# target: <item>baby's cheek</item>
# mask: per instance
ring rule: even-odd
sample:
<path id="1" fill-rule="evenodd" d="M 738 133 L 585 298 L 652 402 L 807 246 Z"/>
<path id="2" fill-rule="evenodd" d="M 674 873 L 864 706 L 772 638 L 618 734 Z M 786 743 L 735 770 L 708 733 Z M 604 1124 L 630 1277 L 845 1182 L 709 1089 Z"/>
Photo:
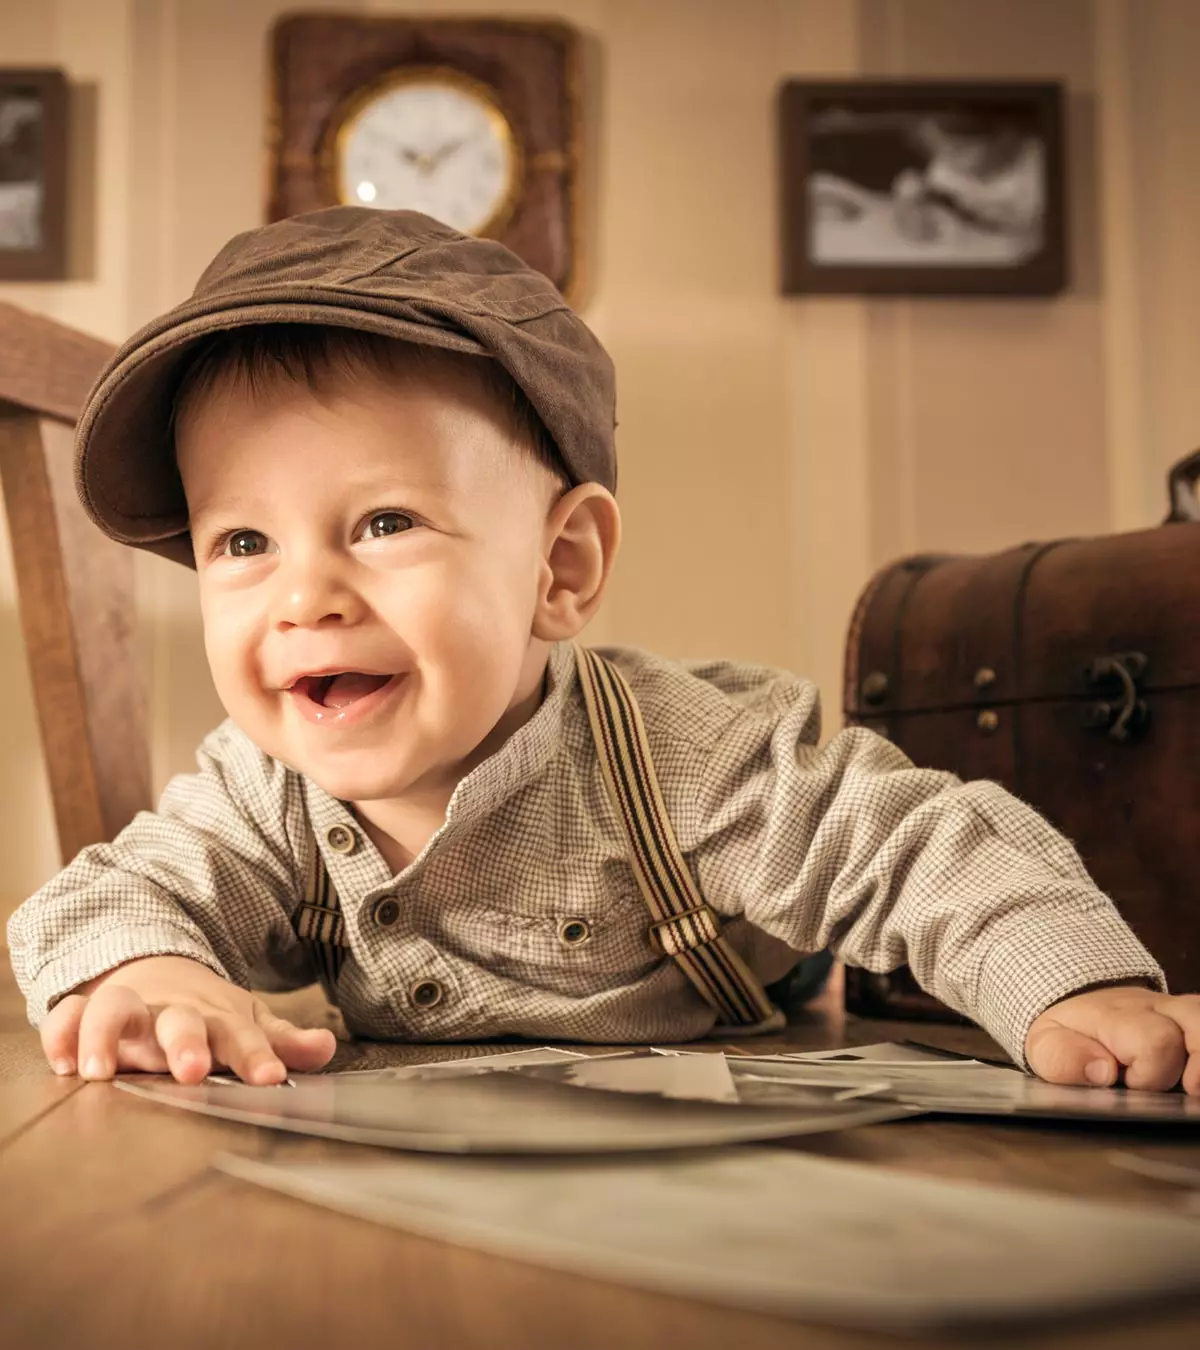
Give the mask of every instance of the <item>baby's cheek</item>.
<path id="1" fill-rule="evenodd" d="M 263 687 L 258 650 L 236 626 L 216 621 L 206 618 L 205 643 L 210 671 L 218 697 L 231 716 L 241 717 Z"/>
<path id="2" fill-rule="evenodd" d="M 488 614 L 458 612 L 455 623 L 442 627 L 436 649 L 428 648 L 423 674 L 426 687 L 432 696 L 426 706 L 437 737 L 461 756 L 469 753 L 491 732 L 507 711 L 520 678 L 522 661 L 528 644 L 528 635 L 521 641 L 514 640 L 514 634 Z"/>

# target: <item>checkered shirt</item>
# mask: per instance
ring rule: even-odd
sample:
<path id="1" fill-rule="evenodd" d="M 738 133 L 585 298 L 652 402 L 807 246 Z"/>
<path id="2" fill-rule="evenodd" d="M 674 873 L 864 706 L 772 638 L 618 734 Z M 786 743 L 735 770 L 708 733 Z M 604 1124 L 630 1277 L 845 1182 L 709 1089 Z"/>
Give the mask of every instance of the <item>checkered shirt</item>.
<path id="1" fill-rule="evenodd" d="M 281 990 L 313 981 L 312 960 L 292 928 L 313 848 L 318 848 L 343 904 L 349 950 L 338 983 L 338 1003 L 352 1033 L 405 1040 L 473 1040 L 502 1035 L 601 1043 L 686 1041 L 712 1032 L 716 1015 L 649 939 L 649 920 L 601 774 L 569 645 L 552 650 L 543 705 L 527 723 L 457 786 L 442 826 L 411 865 L 393 876 L 348 806 L 261 751 L 229 721 L 210 734 L 198 752 L 199 773 L 174 778 L 155 813 L 143 812 L 112 843 L 92 846 L 17 910 L 7 929 L 13 964 L 35 1026 L 65 992 L 123 962 L 160 953 L 191 957 L 242 986 Z M 1163 987 L 1162 971 L 1090 879 L 1071 845 L 1028 807 L 996 785 L 915 768 L 894 745 L 865 729 L 848 729 L 819 749 L 819 697 L 813 684 L 777 670 L 725 662 L 677 664 L 635 650 L 608 649 L 639 701 L 668 810 L 688 865 L 731 940 L 764 984 L 779 979 L 804 955 L 829 947 L 847 963 L 885 972 L 907 960 L 923 987 L 981 1024 L 1021 1064 L 1026 1029 L 1047 1006 L 1083 987 L 1107 981 L 1146 980 Z"/>

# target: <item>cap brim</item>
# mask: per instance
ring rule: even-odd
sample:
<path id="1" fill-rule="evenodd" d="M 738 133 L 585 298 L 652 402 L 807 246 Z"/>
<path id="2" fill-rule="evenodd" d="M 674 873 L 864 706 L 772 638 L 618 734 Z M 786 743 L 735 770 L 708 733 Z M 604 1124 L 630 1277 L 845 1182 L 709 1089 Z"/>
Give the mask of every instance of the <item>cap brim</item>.
<path id="1" fill-rule="evenodd" d="M 293 286 L 286 298 L 267 295 L 243 307 L 226 307 L 184 316 L 160 332 L 141 335 L 121 351 L 96 385 L 78 427 L 76 473 L 79 496 L 90 517 L 114 539 L 193 566 L 187 509 L 172 442 L 172 409 L 187 356 L 196 343 L 214 332 L 261 324 L 293 323 L 343 327 L 459 352 L 492 357 L 490 349 L 462 330 L 407 320 L 368 309 L 331 304 L 322 299 L 297 303 Z"/>

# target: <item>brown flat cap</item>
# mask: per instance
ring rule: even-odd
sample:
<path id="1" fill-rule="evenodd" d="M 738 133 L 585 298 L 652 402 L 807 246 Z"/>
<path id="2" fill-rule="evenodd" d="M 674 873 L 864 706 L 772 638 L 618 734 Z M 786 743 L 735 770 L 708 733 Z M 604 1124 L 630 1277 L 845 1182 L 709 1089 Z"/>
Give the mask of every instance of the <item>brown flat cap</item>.
<path id="1" fill-rule="evenodd" d="M 170 420 L 174 398 L 192 345 L 217 330 L 260 324 L 299 323 L 340 326 L 496 359 L 520 386 L 549 431 L 573 482 L 595 481 L 615 490 L 615 390 L 612 363 L 601 345 L 548 279 L 497 242 L 464 235 L 420 213 L 346 206 L 308 213 L 237 235 L 223 248 L 202 276 L 191 298 L 143 328 L 117 351 L 88 396 L 75 439 L 78 495 L 90 516 L 111 538 L 192 564 L 186 505 L 175 459 Z"/>

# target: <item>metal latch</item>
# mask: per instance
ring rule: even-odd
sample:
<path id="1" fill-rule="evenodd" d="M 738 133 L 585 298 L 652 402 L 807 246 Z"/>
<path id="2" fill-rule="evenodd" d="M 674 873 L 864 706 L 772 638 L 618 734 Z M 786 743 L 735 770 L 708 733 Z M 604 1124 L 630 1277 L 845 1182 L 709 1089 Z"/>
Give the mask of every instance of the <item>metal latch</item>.
<path id="1" fill-rule="evenodd" d="M 1125 652 L 1095 658 L 1087 663 L 1083 672 L 1084 679 L 1090 689 L 1105 696 L 1085 705 L 1083 716 L 1084 725 L 1089 728 L 1106 730 L 1111 739 L 1122 743 L 1145 731 L 1151 714 L 1138 686 L 1148 666 L 1148 657 L 1140 652 Z"/>

